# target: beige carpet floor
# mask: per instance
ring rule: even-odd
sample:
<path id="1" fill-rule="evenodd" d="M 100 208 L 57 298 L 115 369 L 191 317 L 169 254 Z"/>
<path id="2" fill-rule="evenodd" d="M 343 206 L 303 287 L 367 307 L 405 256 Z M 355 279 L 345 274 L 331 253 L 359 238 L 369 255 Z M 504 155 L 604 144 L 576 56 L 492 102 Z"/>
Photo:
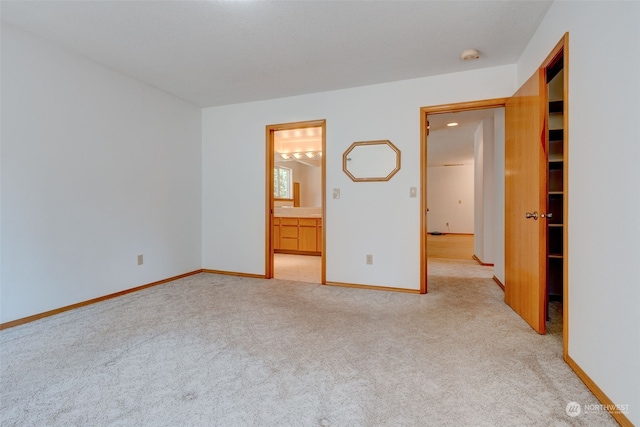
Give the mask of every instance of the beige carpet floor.
<path id="1" fill-rule="evenodd" d="M 200 274 L 0 332 L 0 426 L 564 426 L 607 426 L 616 424 L 606 412 L 588 413 L 571 419 L 564 410 L 568 402 L 575 401 L 583 405 L 599 403 L 562 360 L 561 335 L 557 327 L 551 335 L 539 336 L 503 303 L 503 291 L 491 280 L 490 271 L 470 261 L 430 261 L 429 294 L 421 295 L 324 286 L 281 280 L 262 280 L 210 274 Z"/>

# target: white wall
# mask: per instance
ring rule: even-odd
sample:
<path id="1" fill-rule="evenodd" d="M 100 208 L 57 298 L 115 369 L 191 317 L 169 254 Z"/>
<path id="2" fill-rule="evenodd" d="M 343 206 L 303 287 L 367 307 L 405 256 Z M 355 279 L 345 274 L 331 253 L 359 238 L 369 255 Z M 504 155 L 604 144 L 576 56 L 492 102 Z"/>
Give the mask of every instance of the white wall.
<path id="1" fill-rule="evenodd" d="M 203 109 L 203 268 L 257 274 L 265 274 L 265 126 L 270 124 L 321 119 L 326 119 L 326 173 L 327 193 L 330 198 L 333 188 L 341 188 L 341 199 L 326 199 L 326 277 L 328 281 L 419 289 L 420 279 L 420 219 L 419 198 L 409 198 L 409 188 L 420 184 L 420 140 L 419 107 L 424 106 L 509 96 L 515 92 L 515 70 L 512 65 L 466 72 L 266 101 Z M 390 139 L 402 151 L 402 169 L 388 182 L 353 182 L 342 172 L 342 153 L 355 141 L 375 140 Z M 227 185 L 226 178 L 231 175 L 243 177 L 243 197 L 238 197 L 237 188 Z M 373 265 L 365 265 L 365 254 L 373 254 Z M 234 203 L 220 202 L 234 199 Z"/>
<path id="2" fill-rule="evenodd" d="M 462 165 L 460 166 L 427 166 L 427 205 L 429 209 L 427 227 L 427 232 L 440 231 L 438 232 L 474 234 L 474 165 Z"/>
<path id="3" fill-rule="evenodd" d="M 322 207 L 322 167 L 307 166 L 305 172 L 305 184 L 301 191 L 301 203 L 305 204 L 302 206 L 315 207 Z"/>
<path id="4" fill-rule="evenodd" d="M 300 207 L 322 207 L 322 168 L 308 165 L 293 161 L 285 164 L 285 165 L 293 170 L 293 182 L 300 182 Z"/>
<path id="5" fill-rule="evenodd" d="M 2 242 L 1 323 L 105 295 L 201 268 L 201 109 L 196 107 L 13 28 L 3 23 L 1 84 L 2 106 L 2 179 Z M 144 265 L 137 266 L 137 254 L 144 254 Z"/>
<path id="6" fill-rule="evenodd" d="M 475 206 L 474 229 L 475 233 L 474 244 L 474 253 L 483 263 L 494 264 L 494 196 L 495 192 L 494 171 L 494 118 L 482 120 L 474 134 L 474 161 L 475 167 L 474 178 Z"/>
<path id="7" fill-rule="evenodd" d="M 640 113 L 640 2 L 554 2 L 538 30 L 518 63 L 519 86 L 534 72 L 565 32 L 569 32 L 569 146 L 568 158 L 569 182 L 568 188 L 569 264 L 569 355 L 615 404 L 629 404 L 628 419 L 640 426 L 640 274 L 640 190 L 640 128 L 637 123 Z"/>
<path id="8" fill-rule="evenodd" d="M 483 167 L 483 219 L 484 237 L 482 241 L 482 255 L 480 258 L 482 262 L 492 264 L 494 263 L 494 208 L 495 187 L 494 174 L 494 146 L 495 140 L 494 123 L 494 119 L 485 119 L 483 129 L 484 135 L 483 154 L 484 160 Z"/>
<path id="9" fill-rule="evenodd" d="M 494 275 L 503 285 L 505 282 L 504 276 L 505 254 L 505 234 L 504 227 L 505 207 L 504 184 L 505 178 L 504 174 L 505 154 L 505 119 L 504 108 L 499 108 L 494 111 L 494 144 L 493 148 L 494 176 L 493 180 L 494 184 L 493 189 L 494 193 L 493 202 L 493 251 Z"/>
<path id="10" fill-rule="evenodd" d="M 478 126 L 474 134 L 474 224 L 474 255 L 483 261 L 483 250 L 484 246 L 482 243 L 484 239 L 484 179 L 484 120 Z"/>
<path id="11" fill-rule="evenodd" d="M 2 39 L 2 21 L 0 21 L 0 324 L 2 321 L 2 303 L 3 299 L 2 294 L 2 279 L 3 275 L 2 270 L 2 249 L 3 245 L 2 232 L 3 227 L 2 216 L 3 209 L 2 204 L 3 186 L 2 181 L 3 172 L 2 163 L 2 151 L 3 153 L 2 144 L 2 103 L 2 83 L 1 85 L 2 77 L 2 45 L 1 47 Z M 1 6 L 0 4 L 0 18 L 1 16 Z"/>

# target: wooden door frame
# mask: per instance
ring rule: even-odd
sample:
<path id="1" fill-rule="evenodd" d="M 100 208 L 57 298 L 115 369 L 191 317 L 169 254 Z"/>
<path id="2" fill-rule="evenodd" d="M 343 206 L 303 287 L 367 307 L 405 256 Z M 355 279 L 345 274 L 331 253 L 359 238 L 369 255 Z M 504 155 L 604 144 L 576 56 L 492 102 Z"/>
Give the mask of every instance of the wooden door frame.
<path id="1" fill-rule="evenodd" d="M 563 307 L 563 358 L 566 362 L 569 358 L 568 351 L 569 332 L 568 317 L 569 308 L 568 299 L 569 290 L 568 281 L 568 253 L 568 230 L 569 226 L 568 221 L 568 215 L 569 211 L 568 207 L 569 187 L 568 177 L 569 163 L 569 125 L 568 121 L 569 109 L 569 57 L 569 34 L 567 31 L 558 42 L 543 62 L 541 66 L 544 70 L 545 83 L 547 79 L 547 70 L 556 63 L 559 57 L 562 56 L 563 66 L 563 160 L 563 215 L 564 219 L 563 226 L 563 297 L 562 301 Z"/>
<path id="2" fill-rule="evenodd" d="M 465 111 L 504 107 L 507 98 L 497 98 L 491 99 L 450 104 L 445 104 L 423 107 L 420 108 L 420 183 L 421 187 L 420 202 L 420 210 L 421 214 L 420 221 L 420 294 L 427 293 L 427 216 L 427 154 L 428 140 L 427 129 L 428 115 L 431 114 L 453 113 Z"/>
<path id="3" fill-rule="evenodd" d="M 274 248 L 272 231 L 273 227 L 274 200 L 273 189 L 274 184 L 273 169 L 275 164 L 274 159 L 274 132 L 283 130 L 300 129 L 315 127 L 322 127 L 322 150 L 321 167 L 322 229 L 321 273 L 321 283 L 326 284 L 326 260 L 325 256 L 326 250 L 326 173 L 326 119 L 319 120 L 303 121 L 269 125 L 266 126 L 266 198 L 265 222 L 266 226 L 265 235 L 265 277 L 269 279 L 274 277 Z"/>

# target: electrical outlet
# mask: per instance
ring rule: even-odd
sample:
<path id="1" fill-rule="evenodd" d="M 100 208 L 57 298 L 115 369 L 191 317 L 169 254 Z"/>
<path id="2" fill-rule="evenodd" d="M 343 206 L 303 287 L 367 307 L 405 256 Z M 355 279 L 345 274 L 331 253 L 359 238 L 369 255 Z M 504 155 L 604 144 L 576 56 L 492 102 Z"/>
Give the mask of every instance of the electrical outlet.
<path id="1" fill-rule="evenodd" d="M 367 254 L 366 257 L 366 264 L 368 265 L 372 265 L 373 263 L 373 256 L 371 254 Z"/>
<path id="2" fill-rule="evenodd" d="M 333 199 L 340 199 L 340 188 L 333 188 Z"/>
<path id="3" fill-rule="evenodd" d="M 449 226 L 449 222 L 446 222 L 446 226 L 448 227 Z"/>
<path id="4" fill-rule="evenodd" d="M 137 261 L 138 265 L 143 265 L 143 255 L 138 255 L 137 257 Z"/>

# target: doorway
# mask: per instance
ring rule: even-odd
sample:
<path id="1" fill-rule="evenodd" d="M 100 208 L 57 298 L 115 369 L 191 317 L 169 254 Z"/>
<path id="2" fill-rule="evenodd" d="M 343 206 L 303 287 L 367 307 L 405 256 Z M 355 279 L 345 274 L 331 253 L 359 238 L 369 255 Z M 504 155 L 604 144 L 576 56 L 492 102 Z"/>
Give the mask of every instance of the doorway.
<path id="1" fill-rule="evenodd" d="M 493 266 L 494 254 L 495 191 L 494 152 L 500 153 L 503 144 L 502 119 L 503 109 L 487 108 L 466 111 L 445 113 L 435 113 L 428 116 L 428 136 L 426 169 L 427 177 L 427 207 L 428 211 L 427 234 L 427 258 L 461 259 L 466 260 L 475 259 L 480 265 Z M 496 121 L 501 129 L 496 131 Z"/>
<path id="2" fill-rule="evenodd" d="M 505 302 L 538 333 L 545 334 L 549 311 L 547 303 L 554 294 L 561 293 L 560 312 L 561 321 L 555 324 L 561 324 L 564 356 L 566 361 L 568 345 L 568 283 L 567 279 L 568 253 L 568 218 L 567 214 L 568 174 L 568 32 L 563 37 L 530 79 L 510 98 L 426 107 L 421 110 L 421 293 L 427 293 L 427 239 L 428 209 L 426 204 L 427 178 L 426 168 L 429 127 L 429 115 L 499 107 L 505 107 L 505 165 L 504 278 Z"/>
<path id="3" fill-rule="evenodd" d="M 449 123 L 457 122 L 459 127 L 463 123 L 459 136 L 470 130 L 475 134 L 481 121 L 493 116 L 492 109 L 504 107 L 505 98 L 496 99 L 421 108 L 421 233 L 421 293 L 426 293 L 428 288 L 428 263 L 430 244 L 429 239 L 433 245 L 433 233 L 443 229 L 447 232 L 470 232 L 475 234 L 476 212 L 476 204 L 473 195 L 464 198 L 449 194 L 442 199 L 451 206 L 434 212 L 428 204 L 429 166 L 441 165 L 441 171 L 431 175 L 433 179 L 455 179 L 461 195 L 465 191 L 461 182 L 469 179 L 464 177 L 464 164 L 473 165 L 475 158 L 475 141 L 469 145 L 457 140 L 459 147 L 449 150 L 446 143 L 432 151 L 430 160 L 429 138 L 439 140 L 439 135 Z M 448 142 L 456 137 L 449 138 L 445 131 L 443 139 Z M 476 242 L 474 237 L 473 251 L 476 256 Z M 474 204 L 472 209 L 462 209 L 469 207 L 468 204 Z M 449 183 L 444 183 L 444 188 L 450 188 Z M 463 210 L 467 212 L 466 216 L 461 214 Z M 469 192 L 467 182 L 467 195 Z M 443 178 L 437 177 L 442 174 Z M 433 219 L 433 224 L 429 223 Z"/>
<path id="4" fill-rule="evenodd" d="M 326 120 L 321 120 L 270 125 L 266 127 L 267 162 L 266 167 L 267 176 L 266 197 L 266 277 L 325 284 L 325 169 L 325 140 Z"/>

